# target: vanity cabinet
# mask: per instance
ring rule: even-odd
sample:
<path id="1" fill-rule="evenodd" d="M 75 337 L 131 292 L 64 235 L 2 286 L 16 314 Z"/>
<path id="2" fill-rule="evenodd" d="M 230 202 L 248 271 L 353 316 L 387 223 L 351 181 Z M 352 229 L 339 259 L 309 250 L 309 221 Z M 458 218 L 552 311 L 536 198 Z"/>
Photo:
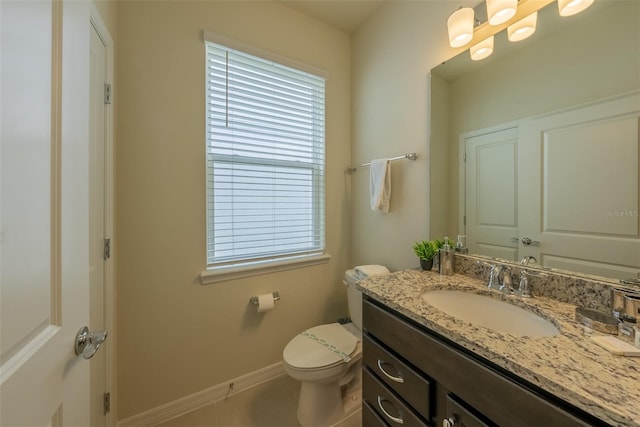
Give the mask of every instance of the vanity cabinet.
<path id="1" fill-rule="evenodd" d="M 365 296 L 363 303 L 363 425 L 444 426 L 456 427 L 497 426 L 580 426 L 607 425 L 592 416 L 545 392 L 473 353 L 460 347 L 426 328 L 392 310 L 369 296 Z"/>

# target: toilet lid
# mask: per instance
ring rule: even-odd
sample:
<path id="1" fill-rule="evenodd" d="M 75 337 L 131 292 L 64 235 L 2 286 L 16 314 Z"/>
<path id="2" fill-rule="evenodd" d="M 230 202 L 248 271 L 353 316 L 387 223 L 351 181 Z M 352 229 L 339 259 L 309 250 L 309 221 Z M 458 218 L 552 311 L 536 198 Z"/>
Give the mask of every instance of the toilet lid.
<path id="1" fill-rule="evenodd" d="M 288 343 L 283 352 L 283 359 L 290 365 L 297 368 L 304 369 L 320 368 L 342 362 L 347 362 L 355 349 L 358 341 L 356 337 L 347 331 L 344 327 L 337 323 L 313 327 L 299 334 Z"/>

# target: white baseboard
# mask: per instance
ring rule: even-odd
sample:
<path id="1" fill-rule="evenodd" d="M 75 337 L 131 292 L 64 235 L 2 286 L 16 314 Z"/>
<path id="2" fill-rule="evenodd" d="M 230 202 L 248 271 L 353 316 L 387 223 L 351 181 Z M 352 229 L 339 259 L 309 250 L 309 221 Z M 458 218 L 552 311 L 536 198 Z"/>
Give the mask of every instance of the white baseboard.
<path id="1" fill-rule="evenodd" d="M 159 424 L 192 411 L 209 405 L 217 401 L 224 399 L 227 395 L 230 383 L 233 383 L 233 394 L 246 390 L 257 385 L 285 374 L 281 361 L 261 369 L 227 381 L 196 393 L 181 398 L 144 412 L 138 414 L 118 422 L 117 427 L 150 426 Z"/>

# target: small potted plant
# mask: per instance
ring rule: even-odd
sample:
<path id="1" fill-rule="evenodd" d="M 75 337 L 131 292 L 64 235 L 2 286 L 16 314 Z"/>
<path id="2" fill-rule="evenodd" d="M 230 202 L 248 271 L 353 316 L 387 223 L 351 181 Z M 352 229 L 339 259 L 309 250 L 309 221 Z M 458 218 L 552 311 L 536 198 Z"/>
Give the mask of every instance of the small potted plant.
<path id="1" fill-rule="evenodd" d="M 414 253 L 418 256 L 422 270 L 431 270 L 433 267 L 434 259 L 438 254 L 440 249 L 445 242 L 438 240 L 430 240 L 432 241 L 423 240 L 414 244 L 413 249 Z"/>

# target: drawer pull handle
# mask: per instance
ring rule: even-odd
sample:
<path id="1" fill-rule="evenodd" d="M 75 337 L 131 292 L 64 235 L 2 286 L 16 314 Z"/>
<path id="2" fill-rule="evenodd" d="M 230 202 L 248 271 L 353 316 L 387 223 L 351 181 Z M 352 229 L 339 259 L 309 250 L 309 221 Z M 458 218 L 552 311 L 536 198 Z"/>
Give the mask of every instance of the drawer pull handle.
<path id="1" fill-rule="evenodd" d="M 400 383 L 404 383 L 404 379 L 400 376 L 395 376 L 391 375 L 387 372 L 386 372 L 382 366 L 385 362 L 381 361 L 383 360 L 378 359 L 377 364 L 380 370 L 386 377 L 395 382 Z"/>
<path id="2" fill-rule="evenodd" d="M 380 396 L 377 396 L 377 402 L 379 407 L 384 414 L 385 415 L 390 419 L 396 423 L 401 424 L 403 424 L 403 419 L 398 417 L 395 417 L 389 414 L 384 408 L 382 404 L 382 400 L 389 402 L 388 400 L 384 399 Z"/>
<path id="3" fill-rule="evenodd" d="M 442 426 L 445 427 L 457 427 L 456 420 L 457 417 L 453 416 L 454 417 L 451 417 L 443 419 L 443 423 Z"/>

